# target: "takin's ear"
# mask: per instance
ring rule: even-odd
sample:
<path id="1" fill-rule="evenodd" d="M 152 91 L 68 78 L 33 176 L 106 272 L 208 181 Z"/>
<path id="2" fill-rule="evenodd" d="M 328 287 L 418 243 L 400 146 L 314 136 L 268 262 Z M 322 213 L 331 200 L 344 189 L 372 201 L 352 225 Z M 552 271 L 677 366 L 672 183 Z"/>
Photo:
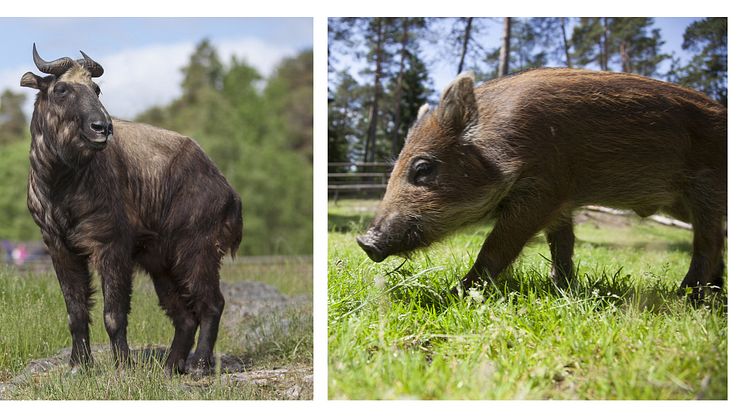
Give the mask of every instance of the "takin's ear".
<path id="1" fill-rule="evenodd" d="M 20 83 L 21 87 L 27 87 L 39 90 L 42 90 L 46 85 L 45 79 L 42 77 L 36 75 L 31 72 L 26 72 L 22 77 Z"/>
<path id="2" fill-rule="evenodd" d="M 461 132 L 473 118 L 477 117 L 477 107 L 474 92 L 474 85 L 475 81 L 473 72 L 465 72 L 461 74 L 445 88 L 441 96 L 439 107 L 440 122 L 457 132 Z"/>

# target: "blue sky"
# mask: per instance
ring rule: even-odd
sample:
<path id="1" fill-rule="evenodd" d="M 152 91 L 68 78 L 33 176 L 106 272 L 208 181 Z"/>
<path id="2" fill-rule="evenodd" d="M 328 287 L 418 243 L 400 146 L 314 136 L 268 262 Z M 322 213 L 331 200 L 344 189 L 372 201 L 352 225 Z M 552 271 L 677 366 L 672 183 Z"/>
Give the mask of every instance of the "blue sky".
<path id="1" fill-rule="evenodd" d="M 33 18 L 0 18 L 0 50 L 4 59 L 0 63 L 0 92 L 6 88 L 27 94 L 26 110 L 30 111 L 33 91 L 19 87 L 20 76 L 25 72 L 35 70 L 31 53 L 32 43 L 36 42 L 40 55 L 48 60 L 66 56 L 78 58 L 80 49 L 103 65 L 105 72 L 99 83 L 103 91 L 102 100 L 113 115 L 130 119 L 149 106 L 166 104 L 178 96 L 181 79 L 180 69 L 187 61 L 197 42 L 208 37 L 225 63 L 234 54 L 257 68 L 263 76 L 268 76 L 276 64 L 283 58 L 312 47 L 312 18 Z"/>
<path id="2" fill-rule="evenodd" d="M 436 95 L 457 75 L 458 60 L 457 51 L 452 51 L 448 54 L 449 49 L 445 44 L 446 35 L 453 25 L 453 19 L 443 19 L 437 27 L 444 35 L 434 42 L 421 42 L 422 54 L 426 62 L 430 64 L 428 69 Z M 662 38 L 665 42 L 662 48 L 663 53 L 673 53 L 685 61 L 691 56 L 681 49 L 684 31 L 690 23 L 701 18 L 662 18 L 655 18 L 654 28 L 660 28 Z M 499 45 L 502 23 L 497 19 L 490 19 L 481 21 L 483 29 L 476 37 L 476 41 L 487 50 L 494 50 Z M 349 66 L 353 76 L 360 77 L 357 73 L 365 67 L 365 62 L 354 57 L 343 57 L 335 55 L 341 61 L 336 67 L 339 71 L 345 66 Z M 659 68 L 663 71 L 667 70 L 669 65 L 668 61 L 664 61 Z M 467 61 L 467 68 L 475 63 Z M 550 65 L 560 65 L 557 63 L 550 63 Z"/>

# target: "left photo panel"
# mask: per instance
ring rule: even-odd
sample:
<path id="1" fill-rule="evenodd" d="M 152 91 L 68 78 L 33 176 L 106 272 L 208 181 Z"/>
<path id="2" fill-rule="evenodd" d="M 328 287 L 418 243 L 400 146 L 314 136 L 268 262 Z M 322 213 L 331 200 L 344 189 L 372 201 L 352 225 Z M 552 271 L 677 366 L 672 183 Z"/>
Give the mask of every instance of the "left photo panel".
<path id="1" fill-rule="evenodd" d="M 0 18 L 0 48 L 4 58 L 0 66 L 0 381 L 1 399 L 156 399 L 313 399 L 312 215 L 313 23 L 312 18 Z"/>

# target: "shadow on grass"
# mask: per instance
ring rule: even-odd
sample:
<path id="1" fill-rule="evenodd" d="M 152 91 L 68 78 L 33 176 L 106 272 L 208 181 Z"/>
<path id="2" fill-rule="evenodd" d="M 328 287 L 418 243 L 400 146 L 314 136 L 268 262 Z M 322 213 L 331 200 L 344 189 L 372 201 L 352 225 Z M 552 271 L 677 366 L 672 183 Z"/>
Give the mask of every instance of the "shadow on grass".
<path id="1" fill-rule="evenodd" d="M 538 299 L 565 300 L 571 302 L 594 301 L 595 310 L 602 310 L 611 306 L 622 308 L 630 308 L 655 314 L 667 314 L 684 303 L 696 307 L 708 307 L 714 310 L 727 312 L 727 291 L 708 291 L 703 301 L 693 303 L 678 286 L 659 279 L 645 284 L 628 274 L 623 274 L 623 268 L 611 273 L 605 270 L 584 273 L 566 288 L 561 288 L 554 284 L 549 276 L 534 270 L 523 270 L 511 268 L 494 279 L 476 288 L 466 291 L 462 298 L 449 292 L 456 283 L 450 284 L 443 276 L 427 270 L 414 272 L 404 267 L 389 274 L 388 296 L 392 301 L 419 306 L 441 313 L 462 299 L 495 304 L 508 304 L 511 300 L 534 301 Z"/>

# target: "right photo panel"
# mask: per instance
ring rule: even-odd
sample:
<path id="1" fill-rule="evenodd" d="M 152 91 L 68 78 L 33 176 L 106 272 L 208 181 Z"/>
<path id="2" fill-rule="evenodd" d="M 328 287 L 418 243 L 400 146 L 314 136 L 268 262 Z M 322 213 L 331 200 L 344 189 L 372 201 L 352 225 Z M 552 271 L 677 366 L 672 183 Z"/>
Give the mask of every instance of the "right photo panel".
<path id="1" fill-rule="evenodd" d="M 328 18 L 328 396 L 338 399 L 728 399 L 727 120 L 728 78 L 727 18 L 603 17 L 452 17 Z"/>

